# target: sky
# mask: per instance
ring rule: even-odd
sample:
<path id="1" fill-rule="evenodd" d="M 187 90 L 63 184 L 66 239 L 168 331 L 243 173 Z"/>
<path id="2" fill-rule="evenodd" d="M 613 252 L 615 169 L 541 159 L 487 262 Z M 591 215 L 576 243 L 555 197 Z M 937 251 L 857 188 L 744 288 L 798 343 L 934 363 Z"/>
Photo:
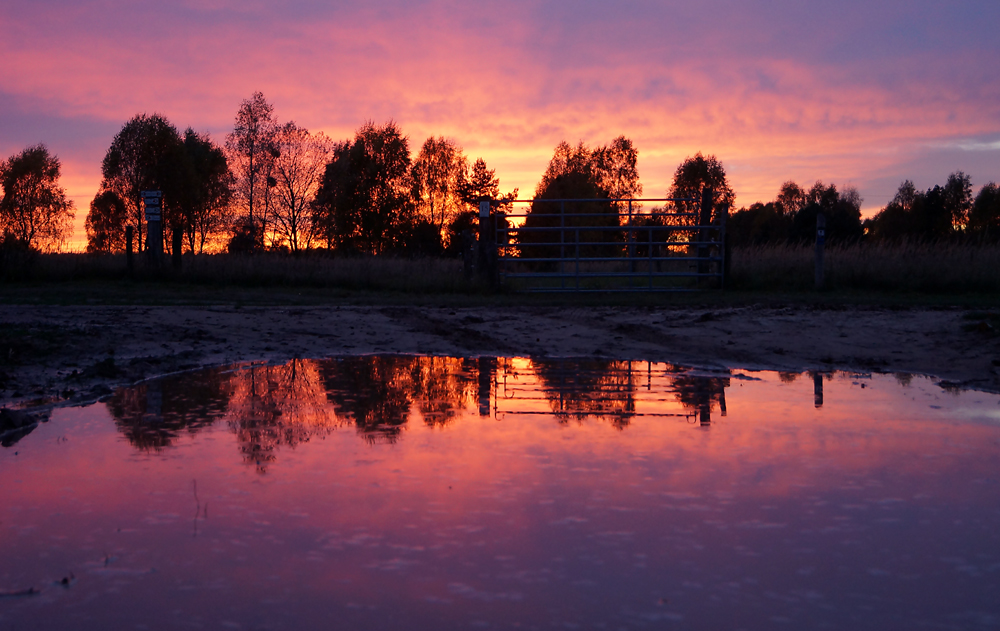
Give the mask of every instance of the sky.
<path id="1" fill-rule="evenodd" d="M 785 180 L 809 185 L 817 180 L 860 189 L 865 216 L 885 205 L 905 178 L 925 190 L 959 169 L 970 175 L 975 188 L 1000 178 L 1000 4 L 994 0 L 704 0 L 700 2 L 623 0 L 469 2 L 377 0 L 362 3 L 333 1 L 178 0 L 0 0 L 0 158 L 42 142 L 63 162 L 62 183 L 78 208 L 73 248 L 85 244 L 83 220 L 100 183 L 100 163 L 116 132 L 138 113 L 162 113 L 180 130 L 190 127 L 223 143 L 241 102 L 260 90 L 274 107 L 277 118 L 344 140 L 366 121 L 397 121 L 415 154 L 428 135 L 445 136 L 459 143 L 471 159 L 483 157 L 500 178 L 502 190 L 520 188 L 520 198 L 530 197 L 559 141 L 603 145 L 624 134 L 636 145 L 645 197 L 664 197 L 678 163 L 699 151 L 722 160 L 740 206 L 773 199 Z"/>

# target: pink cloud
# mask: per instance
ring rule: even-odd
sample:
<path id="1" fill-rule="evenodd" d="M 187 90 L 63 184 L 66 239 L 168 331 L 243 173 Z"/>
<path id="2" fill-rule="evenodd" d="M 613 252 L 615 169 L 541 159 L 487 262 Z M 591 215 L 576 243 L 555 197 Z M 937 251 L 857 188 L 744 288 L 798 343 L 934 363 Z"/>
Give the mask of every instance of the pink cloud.
<path id="1" fill-rule="evenodd" d="M 967 139 L 993 140 L 1000 132 L 1000 62 L 996 43 L 962 11 L 944 12 L 932 5 L 896 3 L 888 9 L 846 2 L 839 9 L 782 2 L 767 10 L 726 2 L 711 2 L 697 10 L 660 3 L 631 2 L 612 11 L 602 3 L 519 2 L 470 6 L 451 2 L 377 3 L 360 8 L 304 2 L 277 5 L 219 0 L 208 4 L 38 3 L 12 11 L 0 22 L 0 91 L 54 118 L 104 121 L 114 127 L 140 112 L 161 112 L 179 127 L 192 126 L 222 141 L 241 100 L 259 89 L 274 103 L 278 117 L 344 139 L 366 119 L 399 121 L 415 149 L 428 134 L 450 136 L 498 169 L 503 184 L 529 195 L 558 141 L 603 143 L 625 133 L 640 149 L 640 169 L 647 193 L 662 195 L 679 160 L 700 150 L 717 155 L 728 167 L 741 204 L 770 198 L 785 179 L 857 182 L 866 197 L 885 197 L 885 190 L 864 190 L 873 173 L 892 182 L 892 169 L 911 162 L 929 145 Z M 114 132 L 102 141 L 50 141 L 51 149 L 62 156 L 70 194 L 88 202 L 96 190 L 100 160 Z M 993 151 L 979 152 L 983 181 L 992 178 Z M 0 149 L 8 154 L 21 148 L 0 134 Z M 984 16 L 998 11 L 985 1 L 976 3 Z M 906 38 L 907 29 L 922 36 L 925 47 Z M 936 36 L 933 21 L 950 36 Z"/>

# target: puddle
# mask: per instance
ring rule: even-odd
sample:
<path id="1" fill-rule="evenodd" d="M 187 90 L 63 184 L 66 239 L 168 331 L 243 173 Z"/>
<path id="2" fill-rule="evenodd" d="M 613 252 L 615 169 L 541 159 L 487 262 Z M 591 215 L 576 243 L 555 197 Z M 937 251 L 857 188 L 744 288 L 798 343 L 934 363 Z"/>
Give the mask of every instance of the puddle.
<path id="1" fill-rule="evenodd" d="M 372 356 L 206 370 L 119 390 L 106 403 L 55 412 L 0 452 L 0 629 L 210 628 L 261 629 L 678 628 L 986 629 L 1000 627 L 1000 396 L 947 390 L 922 377 L 836 373 L 706 372 L 643 362 Z"/>

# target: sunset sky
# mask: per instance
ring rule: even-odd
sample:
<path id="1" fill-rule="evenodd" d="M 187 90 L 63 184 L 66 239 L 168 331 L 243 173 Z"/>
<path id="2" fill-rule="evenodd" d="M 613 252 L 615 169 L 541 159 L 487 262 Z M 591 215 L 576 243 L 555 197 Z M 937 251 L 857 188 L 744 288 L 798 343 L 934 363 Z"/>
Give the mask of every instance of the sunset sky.
<path id="1" fill-rule="evenodd" d="M 701 1 L 563 1 L 453 2 L 444 0 L 355 2 L 219 0 L 141 2 L 112 0 L 0 0 L 0 152 L 3 158 L 40 141 L 63 160 L 63 184 L 77 205 L 76 248 L 85 240 L 82 222 L 99 183 L 101 158 L 121 124 L 138 113 L 162 113 L 181 130 L 189 126 L 223 142 L 241 101 L 259 89 L 274 106 L 276 116 L 343 140 L 365 121 L 395 120 L 410 138 L 413 153 L 429 134 L 456 139 L 470 158 L 483 157 L 497 172 L 504 190 L 519 186 L 522 197 L 530 196 L 558 141 L 604 144 L 623 133 L 636 144 L 645 196 L 663 196 L 678 162 L 698 151 L 716 155 L 726 167 L 740 206 L 773 198 L 784 180 L 858 186 L 868 215 L 886 203 L 904 178 L 926 189 L 960 168 L 970 175 L 975 188 L 1000 177 L 1000 4 L 995 0 Z"/>

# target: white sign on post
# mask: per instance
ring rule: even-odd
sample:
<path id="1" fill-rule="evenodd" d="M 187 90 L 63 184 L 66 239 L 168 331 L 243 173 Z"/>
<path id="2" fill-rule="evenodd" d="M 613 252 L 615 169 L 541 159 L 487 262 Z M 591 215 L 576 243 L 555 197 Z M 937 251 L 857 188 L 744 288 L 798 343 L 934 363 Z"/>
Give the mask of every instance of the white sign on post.
<path id="1" fill-rule="evenodd" d="M 156 190 L 154 191 L 142 191 L 142 195 L 145 207 L 145 217 L 147 221 L 161 221 L 161 205 L 162 191 Z"/>

